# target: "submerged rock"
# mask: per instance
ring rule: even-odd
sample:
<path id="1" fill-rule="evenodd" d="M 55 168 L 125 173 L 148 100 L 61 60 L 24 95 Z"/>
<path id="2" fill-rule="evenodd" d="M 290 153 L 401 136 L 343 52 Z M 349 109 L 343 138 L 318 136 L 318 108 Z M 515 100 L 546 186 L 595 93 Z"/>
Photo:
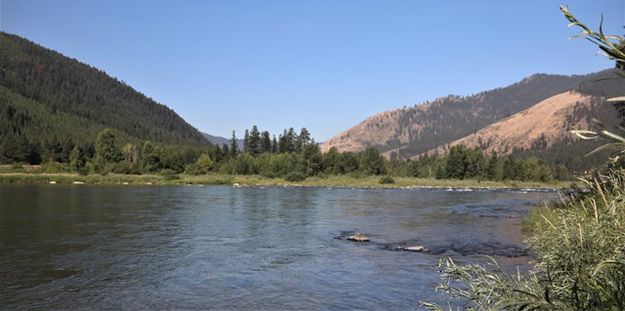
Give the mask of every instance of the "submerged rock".
<path id="1" fill-rule="evenodd" d="M 347 240 L 358 242 L 367 242 L 371 240 L 365 235 L 361 233 L 356 233 L 347 237 Z"/>

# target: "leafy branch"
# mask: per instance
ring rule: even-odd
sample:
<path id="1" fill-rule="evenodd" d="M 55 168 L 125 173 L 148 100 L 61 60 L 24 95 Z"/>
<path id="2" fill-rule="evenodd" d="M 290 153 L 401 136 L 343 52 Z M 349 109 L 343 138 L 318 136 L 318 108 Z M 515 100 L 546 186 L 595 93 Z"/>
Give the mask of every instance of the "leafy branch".
<path id="1" fill-rule="evenodd" d="M 567 6 L 561 5 L 560 9 L 569 22 L 569 27 L 573 27 L 576 26 L 582 29 L 581 33 L 572 37 L 573 38 L 584 38 L 590 41 L 599 47 L 602 51 L 604 55 L 613 60 L 615 60 L 618 68 L 625 70 L 625 38 L 618 35 L 605 35 L 603 32 L 603 15 L 602 15 L 598 33 L 592 30 L 587 26 L 578 20 L 569 10 Z"/>

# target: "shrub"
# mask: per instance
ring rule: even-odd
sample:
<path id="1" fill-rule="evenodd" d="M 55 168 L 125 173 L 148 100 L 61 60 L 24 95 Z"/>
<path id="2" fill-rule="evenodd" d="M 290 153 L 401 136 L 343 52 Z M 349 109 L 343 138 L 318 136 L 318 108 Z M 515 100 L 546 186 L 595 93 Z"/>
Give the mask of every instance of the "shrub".
<path id="1" fill-rule="evenodd" d="M 284 176 L 284 178 L 285 180 L 291 182 L 297 182 L 304 181 L 306 178 L 307 177 L 303 174 L 299 172 L 291 172 Z"/>
<path id="2" fill-rule="evenodd" d="M 465 303 L 472 310 L 623 310 L 625 306 L 625 211 L 625 203 L 622 199 L 625 195 L 625 172 L 618 172 L 588 183 L 592 193 L 549 208 L 545 207 L 532 211 L 528 219 L 530 235 L 526 242 L 529 249 L 535 256 L 536 262 L 533 269 L 527 274 L 511 274 L 504 272 L 494 261 L 491 269 L 478 265 L 457 265 L 450 259 L 443 259 L 439 265 L 444 281 L 438 288 Z M 434 310 L 444 310 L 433 303 L 423 303 L 424 306 Z"/>
<path id="3" fill-rule="evenodd" d="M 180 177 L 177 173 L 176 171 L 169 169 L 165 169 L 160 172 L 160 175 L 164 177 L 165 180 L 175 180 L 180 179 Z"/>
<path id="4" fill-rule="evenodd" d="M 67 167 L 62 164 L 58 162 L 46 162 L 41 165 L 41 172 L 44 173 L 53 173 L 51 174 L 58 173 L 63 173 L 68 171 Z"/>
<path id="5" fill-rule="evenodd" d="M 11 166 L 11 171 L 16 172 L 24 172 L 24 168 L 22 164 L 20 163 L 16 163 Z"/>
<path id="6" fill-rule="evenodd" d="M 379 181 L 380 184 L 394 184 L 395 182 L 395 180 L 390 176 L 384 176 L 380 178 Z"/>
<path id="7" fill-rule="evenodd" d="M 204 174 L 198 165 L 194 163 L 193 163 L 186 166 L 184 172 L 189 175 L 200 175 Z"/>
<path id="8" fill-rule="evenodd" d="M 352 172 L 348 174 L 349 177 L 359 179 L 366 177 L 367 176 L 362 173 L 363 172 L 354 171 L 356 172 Z"/>
<path id="9" fill-rule="evenodd" d="M 99 172 L 99 167 L 94 162 L 90 161 L 89 161 L 85 164 L 85 168 L 89 175 L 90 174 L 94 174 Z"/>
<path id="10" fill-rule="evenodd" d="M 207 154 L 203 153 L 196 161 L 196 162 L 185 167 L 185 173 L 192 175 L 201 175 L 206 174 L 212 170 L 213 170 L 215 165 L 211 158 Z"/>
<path id="11" fill-rule="evenodd" d="M 141 168 L 139 165 L 125 161 L 122 161 L 118 163 L 115 163 L 109 166 L 107 165 L 106 169 L 108 169 L 108 172 L 111 172 L 119 174 L 129 174 L 140 175 L 141 173 Z"/>
<path id="12" fill-rule="evenodd" d="M 268 171 L 266 171 L 261 174 L 264 177 L 272 179 L 276 178 L 276 174 L 274 172 Z"/>
<path id="13" fill-rule="evenodd" d="M 80 167 L 75 169 L 75 170 L 79 175 L 84 176 L 85 176 L 89 174 L 89 168 L 85 166 L 84 167 Z"/>

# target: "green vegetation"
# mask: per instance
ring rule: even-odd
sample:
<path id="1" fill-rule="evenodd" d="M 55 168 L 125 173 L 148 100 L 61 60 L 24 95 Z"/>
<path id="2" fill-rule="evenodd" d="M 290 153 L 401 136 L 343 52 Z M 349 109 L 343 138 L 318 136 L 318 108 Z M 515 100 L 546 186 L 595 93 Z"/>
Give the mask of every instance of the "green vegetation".
<path id="1" fill-rule="evenodd" d="M 0 133 L 7 134 L 4 127 L 21 129 L 16 133 L 20 141 L 42 145 L 46 151 L 45 144 L 59 143 L 62 149 L 67 140 L 79 145 L 86 141 L 92 142 L 96 134 L 106 126 L 129 137 L 171 144 L 201 144 L 206 142 L 202 135 L 170 109 L 139 93 L 123 82 L 109 76 L 105 72 L 84 64 L 14 35 L 0 32 L 0 118 L 2 126 Z M 70 152 L 72 148 L 67 148 L 66 153 Z"/>
<path id="2" fill-rule="evenodd" d="M 394 184 L 395 182 L 395 180 L 390 176 L 384 176 L 380 178 L 379 181 L 380 184 Z"/>
<path id="3" fill-rule="evenodd" d="M 291 182 L 303 181 L 309 177 L 335 175 L 350 175 L 355 177 L 378 176 L 411 177 L 437 179 L 512 181 L 526 181 L 549 182 L 556 176 L 566 180 L 571 175 L 558 173 L 557 167 L 551 167 L 534 157 L 522 159 L 510 155 L 502 159 L 495 154 L 486 157 L 480 149 L 469 149 L 462 146 L 454 146 L 447 157 L 425 155 L 415 160 L 401 161 L 397 160 L 389 161 L 374 148 L 370 148 L 361 153 L 337 152 L 334 148 L 324 154 L 310 137 L 310 133 L 304 128 L 297 135 L 292 128 L 286 131 L 276 140 L 270 140 L 268 131 L 260 132 L 255 125 L 244 140 L 244 150 L 240 152 L 231 143 L 221 146 L 174 146 L 124 139 L 111 129 L 104 129 L 98 133 L 92 145 L 93 150 L 74 145 L 66 157 L 42 163 L 42 172 L 50 173 L 107 174 L 129 174 L 133 175 L 152 174 L 167 170 L 168 176 L 184 173 L 188 175 L 222 174 L 227 175 L 259 175 L 269 178 L 282 178 Z M 22 163 L 14 158 L 10 159 L 5 158 L 5 163 Z"/>
<path id="4" fill-rule="evenodd" d="M 117 140 L 137 144 L 144 140 L 150 140 L 160 145 L 175 146 L 179 149 L 191 144 L 209 153 L 212 148 L 198 131 L 188 124 L 173 111 L 139 93 L 124 83 L 108 76 L 103 72 L 40 46 L 20 37 L 0 32 L 0 163 L 20 162 L 34 164 L 50 162 L 74 163 L 76 171 L 82 167 L 81 158 L 92 158 L 98 147 L 93 145 L 99 133 L 107 128 Z M 95 160 L 94 165 L 101 164 Z"/>
<path id="5" fill-rule="evenodd" d="M 61 170 L 54 172 L 44 171 L 43 166 L 22 165 L 14 167 L 10 165 L 0 165 L 0 183 L 35 184 L 46 184 L 52 181 L 59 184 L 83 183 L 87 184 L 136 185 L 183 185 L 187 184 L 200 185 L 230 185 L 237 184 L 247 186 L 286 186 L 380 188 L 471 188 L 479 189 L 494 188 L 568 188 L 572 182 L 556 181 L 547 183 L 539 182 L 505 181 L 482 181 L 471 179 L 459 180 L 409 177 L 391 177 L 395 183 L 381 183 L 380 180 L 385 177 L 370 176 L 326 175 L 309 177 L 302 180 L 303 175 L 294 176 L 290 175 L 283 178 L 271 178 L 258 175 L 237 175 L 214 173 L 199 175 L 192 175 L 185 173 L 178 173 L 172 170 L 163 170 L 157 174 L 134 175 L 111 173 L 105 175 L 99 174 L 82 175 Z"/>
<path id="6" fill-rule="evenodd" d="M 193 175 L 212 173 L 243 175 L 260 175 L 272 178 L 283 178 L 290 174 L 298 174 L 308 178 L 321 175 L 384 175 L 419 178 L 535 181 L 570 180 L 573 174 L 582 174 L 593 161 L 555 160 L 579 152 L 561 148 L 555 152 L 513 152 L 514 157 L 503 158 L 462 147 L 452 148 L 449 158 L 431 155 L 405 161 L 406 155 L 424 151 L 523 109 L 539 100 L 579 85 L 592 76 L 570 77 L 539 75 L 515 85 L 463 98 L 451 97 L 440 100 L 446 103 L 425 111 L 415 108 L 414 113 L 401 118 L 401 124 L 419 122 L 427 127 L 422 132 L 408 134 L 422 138 L 422 143 L 403 149 L 402 154 L 390 154 L 390 161 L 379 155 L 387 147 L 377 146 L 360 153 L 340 153 L 333 149 L 323 155 L 305 127 L 298 132 L 291 128 L 276 136 L 255 126 L 245 132 L 242 151 L 234 132 L 230 142 L 217 147 L 208 144 L 199 132 L 166 107 L 155 102 L 101 71 L 13 35 L 0 32 L 0 139 L 0 163 L 42 164 L 49 169 L 83 174 L 155 174 L 165 170 Z M 606 88 L 584 85 L 584 92 L 600 94 Z M 595 116 L 595 111 L 580 111 L 580 117 Z M 589 141 L 585 150 L 595 148 L 597 143 Z M 471 107 L 481 110 L 479 114 L 466 110 Z M 606 105 L 593 105 L 599 112 Z M 451 129 L 444 124 L 458 124 Z M 504 108 L 500 102 L 511 103 Z M 471 115 L 480 120 L 466 119 Z"/>
<path id="7" fill-rule="evenodd" d="M 525 223 L 531 235 L 526 242 L 528 248 L 536 259 L 533 269 L 527 274 L 505 272 L 494 260 L 489 267 L 477 265 L 458 265 L 450 258 L 441 259 L 440 266 L 444 283 L 436 287 L 455 299 L 466 302 L 469 310 L 625 310 L 625 203 L 621 200 L 625 194 L 625 171 L 616 171 L 599 178 L 589 185 L 592 192 L 579 198 L 574 198 L 560 204 L 538 208 L 532 211 Z M 445 310 L 431 303 L 422 304 L 433 310 Z"/>
<path id="8" fill-rule="evenodd" d="M 527 218 L 525 222 L 529 236 L 526 241 L 527 246 L 536 259 L 532 270 L 525 274 L 510 274 L 499 267 L 495 261 L 488 267 L 477 265 L 457 265 L 451 258 L 443 259 L 440 264 L 443 282 L 438 288 L 448 294 L 456 303 L 461 302 L 468 310 L 625 310 L 625 200 L 625 171 L 621 157 L 625 150 L 625 138 L 605 129 L 600 131 L 575 130 L 577 135 L 587 140 L 606 138 L 611 141 L 599 147 L 595 152 L 611 148 L 615 150 L 608 166 L 597 172 L 594 177 L 586 182 L 587 193 L 577 193 L 559 203 L 534 209 Z M 572 26 L 578 26 L 583 29 L 582 36 L 597 44 L 610 58 L 614 59 L 621 70 L 625 67 L 625 39 L 618 36 L 606 36 L 601 32 L 593 32 L 575 18 L 565 6 L 560 8 Z M 445 310 L 440 305 L 424 302 L 422 306 L 435 310 Z M 617 102 L 625 102 L 625 97 L 611 99 Z"/>

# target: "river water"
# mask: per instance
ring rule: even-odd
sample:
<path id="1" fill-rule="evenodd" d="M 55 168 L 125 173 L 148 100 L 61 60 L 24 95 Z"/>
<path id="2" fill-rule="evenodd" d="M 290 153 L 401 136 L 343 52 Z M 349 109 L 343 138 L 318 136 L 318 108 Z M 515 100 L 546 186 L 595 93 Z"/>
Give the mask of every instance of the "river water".
<path id="1" fill-rule="evenodd" d="M 417 309 L 419 300 L 441 301 L 441 295 L 433 290 L 439 279 L 436 265 L 441 257 L 450 256 L 462 263 L 485 262 L 484 255 L 493 255 L 507 268 L 524 267 L 528 260 L 521 246 L 521 219 L 532 205 L 558 196 L 552 192 L 347 189 L 303 188 L 248 188 L 184 186 L 157 187 L 63 185 L 0 185 L 0 310 L 53 309 L 119 309 L 134 310 L 189 309 L 270 310 L 297 309 L 328 310 L 379 309 Z M 370 243 L 354 243 L 344 238 L 353 232 L 363 232 L 371 238 Z M 394 248 L 408 245 L 423 245 L 431 249 L 430 253 L 398 251 Z"/>

